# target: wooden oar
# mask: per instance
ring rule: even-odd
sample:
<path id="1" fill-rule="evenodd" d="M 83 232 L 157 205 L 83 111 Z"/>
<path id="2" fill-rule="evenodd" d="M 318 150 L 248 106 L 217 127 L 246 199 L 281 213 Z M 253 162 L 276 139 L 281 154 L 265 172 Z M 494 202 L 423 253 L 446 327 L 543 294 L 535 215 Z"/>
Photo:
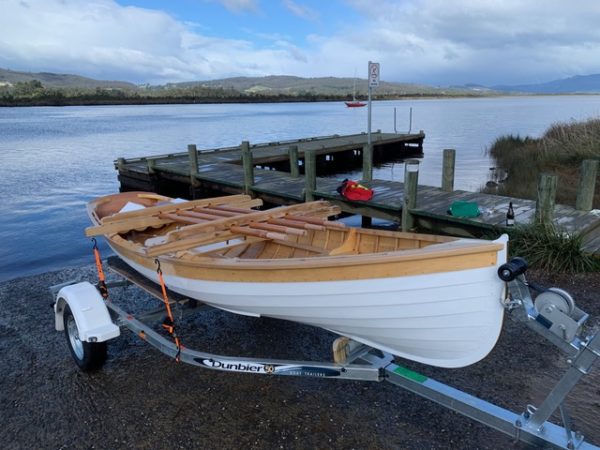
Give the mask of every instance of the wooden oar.
<path id="1" fill-rule="evenodd" d="M 241 214 L 247 214 L 253 212 L 257 212 L 253 210 L 245 210 L 241 208 L 240 207 L 239 212 L 226 211 L 221 209 L 220 207 L 207 207 L 202 209 L 202 210 L 207 212 L 216 216 L 225 217 L 233 217 L 237 216 Z"/>
<path id="2" fill-rule="evenodd" d="M 304 236 L 307 234 L 307 230 L 279 225 L 271 224 L 260 222 L 251 222 L 248 226 L 252 228 L 260 229 L 270 231 L 293 235 Z"/>
<path id="3" fill-rule="evenodd" d="M 120 213 L 104 218 L 102 224 L 86 228 L 85 233 L 87 237 L 106 234 L 121 233 L 136 229 L 143 229 L 149 227 L 156 227 L 178 221 L 171 218 L 161 217 L 160 214 L 176 213 L 181 214 L 193 208 L 200 211 L 204 208 L 197 209 L 202 205 L 219 204 L 228 198 L 233 203 L 249 207 L 260 206 L 263 200 L 258 199 L 252 200 L 249 196 L 243 195 L 235 195 L 175 204 L 171 204 L 145 208 L 141 210 Z M 205 219 L 210 220 L 216 217 L 213 214 L 212 217 L 204 216 Z M 251 212 L 254 210 L 246 210 Z M 201 216 L 195 216 L 201 218 Z"/>
<path id="4" fill-rule="evenodd" d="M 258 211 L 246 214 L 242 214 L 229 218 L 224 218 L 188 226 L 176 231 L 172 231 L 166 235 L 167 242 L 150 247 L 145 251 L 150 256 L 156 256 L 172 252 L 193 248 L 201 245 L 205 245 L 208 239 L 213 239 L 211 242 L 217 242 L 214 239 L 225 235 L 220 231 L 224 229 L 231 233 L 230 228 L 243 226 L 255 222 L 267 221 L 272 218 L 276 218 L 284 216 L 288 213 L 299 212 L 306 212 L 322 208 L 327 205 L 327 202 L 319 201 L 308 203 L 276 208 L 266 211 Z M 316 225 L 301 223 L 307 227 L 317 227 Z"/>
<path id="5" fill-rule="evenodd" d="M 178 215 L 183 216 L 196 217 L 194 218 L 202 219 L 205 221 L 211 221 L 219 218 L 219 216 L 217 216 L 210 214 L 202 212 L 199 212 L 202 210 L 198 210 L 190 211 L 187 210 L 183 211 L 178 211 Z"/>
<path id="6" fill-rule="evenodd" d="M 257 211 L 245 214 L 241 214 L 231 217 L 227 217 L 204 223 L 188 226 L 179 230 L 170 232 L 167 236 L 167 240 L 170 242 L 180 239 L 193 236 L 204 231 L 209 231 L 227 228 L 231 226 L 240 226 L 249 224 L 251 222 L 267 221 L 267 219 L 284 217 L 285 215 L 299 211 L 305 212 L 318 209 L 328 205 L 325 201 L 316 201 L 314 202 L 306 203 L 276 208 L 265 211 Z"/>
<path id="7" fill-rule="evenodd" d="M 328 228 L 337 228 L 342 229 L 346 228 L 346 224 L 339 222 L 331 221 L 315 217 L 305 216 L 292 215 L 288 215 L 286 218 L 290 220 L 301 221 L 313 224 L 320 225 L 324 226 Z"/>
<path id="8" fill-rule="evenodd" d="M 321 225 L 316 225 L 305 222 L 288 220 L 289 219 L 268 219 L 266 223 L 301 229 L 321 231 L 327 229 Z"/>
<path id="9" fill-rule="evenodd" d="M 194 224 L 203 223 L 207 221 L 202 219 L 191 217 L 173 213 L 162 213 L 158 215 L 162 219 L 167 219 L 176 222 L 184 223 L 189 224 Z"/>
<path id="10" fill-rule="evenodd" d="M 103 218 L 103 223 L 107 223 L 120 221 L 133 218 L 155 215 L 159 213 L 174 212 L 174 211 L 194 208 L 223 203 L 236 204 L 243 202 L 252 201 L 251 196 L 240 194 L 206 199 L 202 199 L 176 203 L 172 203 L 149 207 L 137 210 L 120 213 L 116 213 L 111 216 Z M 261 200 L 259 204 L 263 204 Z"/>

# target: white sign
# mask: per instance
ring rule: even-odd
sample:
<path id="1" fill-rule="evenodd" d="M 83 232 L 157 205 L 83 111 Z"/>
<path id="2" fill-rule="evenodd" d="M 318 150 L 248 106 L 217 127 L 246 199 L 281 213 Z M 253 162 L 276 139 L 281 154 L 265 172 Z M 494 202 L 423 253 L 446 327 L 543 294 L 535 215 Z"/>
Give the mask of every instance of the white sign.
<path id="1" fill-rule="evenodd" d="M 380 64 L 378 63 L 374 63 L 369 61 L 368 69 L 369 75 L 368 74 L 369 80 L 369 87 L 376 87 L 379 85 L 380 73 Z"/>

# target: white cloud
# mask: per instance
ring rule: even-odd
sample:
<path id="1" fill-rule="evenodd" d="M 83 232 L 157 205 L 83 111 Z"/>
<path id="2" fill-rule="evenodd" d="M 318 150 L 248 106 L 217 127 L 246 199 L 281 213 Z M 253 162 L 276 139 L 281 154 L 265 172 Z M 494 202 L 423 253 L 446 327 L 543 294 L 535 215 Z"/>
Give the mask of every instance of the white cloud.
<path id="1" fill-rule="evenodd" d="M 243 74 L 250 75 L 264 75 L 272 73 L 284 73 L 286 66 L 292 65 L 303 58 L 299 49 L 293 45 L 282 41 L 267 49 L 258 48 L 249 41 L 208 37 L 195 32 L 196 26 L 188 26 L 163 12 L 132 7 L 123 7 L 110 0 L 28 0 L 27 6 L 17 0 L 7 0 L 3 6 L 3 13 L 0 17 L 0 66 L 16 70 L 47 71 L 78 74 L 107 79 L 120 79 L 141 82 L 149 81 L 155 83 L 213 78 Z"/>
<path id="2" fill-rule="evenodd" d="M 361 50 L 382 60 L 382 69 L 392 79 L 435 80 L 441 83 L 445 80 L 457 82 L 479 81 L 488 83 L 542 81 L 581 73 L 600 72 L 600 58 L 597 50 L 600 46 L 600 3 L 591 0 L 569 3 L 559 0 L 456 0 L 452 2 L 441 0 L 383 1 L 376 4 L 368 0 L 347 0 L 359 13 L 367 18 L 366 32 L 351 38 Z M 347 41 L 346 37 L 337 36 L 336 40 Z"/>
<path id="3" fill-rule="evenodd" d="M 275 9 L 266 9 L 260 13 L 261 21 L 273 20 L 273 28 L 263 26 L 258 33 L 245 30 L 246 40 L 209 36 L 206 25 L 176 19 L 163 11 L 121 6 L 114 0 L 3 0 L 0 19 L 0 66 L 17 70 L 46 71 L 75 73 L 100 78 L 159 83 L 241 75 L 254 76 L 285 74 L 304 76 L 352 76 L 356 69 L 358 76 L 365 78 L 367 61 L 380 61 L 382 80 L 447 84 L 477 82 L 486 84 L 539 82 L 579 74 L 600 73 L 600 2 L 585 0 L 570 4 L 557 0 L 457 0 L 450 2 L 443 0 L 346 0 L 346 7 L 354 9 L 354 21 L 348 21 L 342 9 L 335 19 L 329 15 L 327 24 L 311 23 L 320 33 L 294 39 L 293 29 L 276 22 L 281 16 L 273 16 Z M 231 11 L 258 10 L 259 0 L 217 0 Z M 297 0 L 279 0 L 298 17 L 314 17 L 318 12 L 307 8 Z"/>

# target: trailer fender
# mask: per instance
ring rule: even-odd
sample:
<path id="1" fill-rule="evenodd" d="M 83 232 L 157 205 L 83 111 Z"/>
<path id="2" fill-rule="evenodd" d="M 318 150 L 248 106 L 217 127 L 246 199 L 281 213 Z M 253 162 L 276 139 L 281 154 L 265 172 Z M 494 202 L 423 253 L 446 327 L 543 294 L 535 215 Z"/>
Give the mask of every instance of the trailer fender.
<path id="1" fill-rule="evenodd" d="M 64 331 L 64 323 L 63 318 L 65 306 L 68 305 L 74 317 L 77 327 L 80 340 L 88 342 L 103 342 L 116 337 L 120 336 L 120 330 L 118 326 L 114 324 L 102 297 L 94 285 L 86 281 L 62 287 L 58 293 L 56 301 L 54 305 L 55 317 L 55 327 L 57 331 Z"/>

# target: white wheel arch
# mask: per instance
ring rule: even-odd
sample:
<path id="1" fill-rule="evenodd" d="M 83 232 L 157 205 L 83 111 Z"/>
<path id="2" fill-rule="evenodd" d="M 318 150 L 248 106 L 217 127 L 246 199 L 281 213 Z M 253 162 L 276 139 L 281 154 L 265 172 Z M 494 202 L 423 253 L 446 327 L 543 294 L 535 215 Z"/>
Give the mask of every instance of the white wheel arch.
<path id="1" fill-rule="evenodd" d="M 57 331 L 64 331 L 64 325 L 63 318 L 65 307 L 68 304 L 73 314 L 81 341 L 90 342 L 103 342 L 116 337 L 120 336 L 120 330 L 118 326 L 114 324 L 102 297 L 96 288 L 90 283 L 86 281 L 62 287 L 57 295 L 57 299 L 54 306 L 55 314 L 55 327 Z"/>

